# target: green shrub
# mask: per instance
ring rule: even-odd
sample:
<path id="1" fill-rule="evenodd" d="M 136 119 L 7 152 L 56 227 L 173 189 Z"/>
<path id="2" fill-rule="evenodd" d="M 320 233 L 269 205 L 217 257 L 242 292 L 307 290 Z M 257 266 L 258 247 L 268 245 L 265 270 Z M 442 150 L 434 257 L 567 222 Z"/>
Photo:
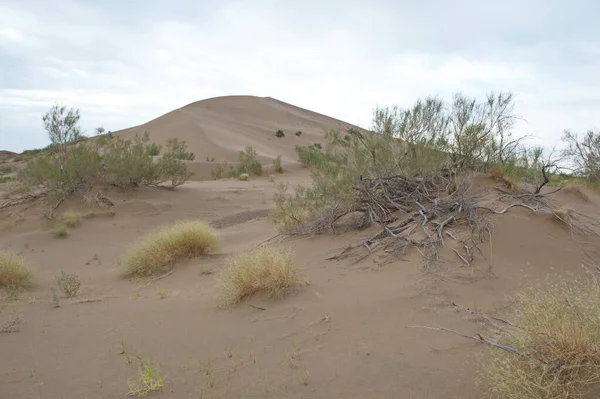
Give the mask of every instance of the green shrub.
<path id="1" fill-rule="evenodd" d="M 192 152 L 187 152 L 187 145 L 185 141 L 181 141 L 177 138 L 172 138 L 167 141 L 167 146 L 168 150 L 172 155 L 175 159 L 182 160 L 187 160 L 191 161 L 195 159 L 195 154 Z"/>
<path id="2" fill-rule="evenodd" d="M 182 222 L 160 228 L 150 233 L 138 241 L 126 254 L 122 262 L 123 273 L 124 277 L 139 276 L 150 276 L 166 272 L 172 269 L 175 262 L 185 258 L 197 257 L 215 251 L 219 244 L 219 238 L 215 231 L 204 223 L 197 221 Z"/>
<path id="3" fill-rule="evenodd" d="M 157 156 L 159 155 L 162 147 L 154 143 L 152 143 L 148 146 L 147 150 L 147 154 L 150 156 Z"/>
<path id="4" fill-rule="evenodd" d="M 211 171 L 211 175 L 214 180 L 220 180 L 224 178 L 228 178 L 237 177 L 239 174 L 233 167 L 226 162 L 222 163 L 217 163 Z"/>
<path id="5" fill-rule="evenodd" d="M 281 161 L 282 156 L 280 155 L 279 155 L 274 159 L 273 160 L 273 165 L 275 172 L 279 173 L 283 173 L 284 172 L 282 164 L 282 159 Z"/>
<path id="6" fill-rule="evenodd" d="M 245 173 L 249 175 L 260 176 L 262 175 L 262 165 L 257 158 L 257 153 L 251 146 L 247 146 L 245 151 L 240 151 L 239 155 L 239 159 L 240 165 L 238 169 L 238 173 Z"/>
<path id="7" fill-rule="evenodd" d="M 298 131 L 294 134 L 299 137 L 300 136 L 302 135 L 302 132 L 300 131 Z"/>
<path id="8" fill-rule="evenodd" d="M 68 230 L 66 226 L 62 225 L 62 226 L 57 227 L 53 232 L 54 235 L 59 238 L 66 238 L 68 235 Z"/>
<path id="9" fill-rule="evenodd" d="M 249 175 L 245 173 L 243 173 L 238 176 L 238 180 L 243 181 L 247 181 L 249 179 Z"/>
<path id="10" fill-rule="evenodd" d="M 279 138 L 281 138 L 285 136 L 285 134 L 283 130 L 280 129 L 276 131 L 275 136 Z"/>
<path id="11" fill-rule="evenodd" d="M 16 171 L 16 167 L 9 165 L 1 165 L 0 168 L 0 174 L 8 174 L 13 172 Z"/>

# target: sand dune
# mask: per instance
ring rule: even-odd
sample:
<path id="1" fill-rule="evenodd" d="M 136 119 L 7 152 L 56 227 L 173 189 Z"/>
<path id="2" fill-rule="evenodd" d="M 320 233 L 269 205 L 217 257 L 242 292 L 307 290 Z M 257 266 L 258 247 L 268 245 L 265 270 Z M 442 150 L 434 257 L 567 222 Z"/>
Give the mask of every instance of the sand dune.
<path id="1" fill-rule="evenodd" d="M 489 317 L 501 315 L 513 303 L 508 295 L 541 281 L 582 275 L 584 252 L 600 260 L 600 239 L 592 235 L 582 239 L 551 218 L 521 208 L 493 218 L 492 243 L 479 245 L 483 255 L 468 268 L 452 253 L 452 243 L 442 251 L 440 266 L 426 274 L 417 250 L 411 250 L 391 260 L 381 251 L 359 262 L 325 260 L 333 253 L 372 234 L 373 230 L 351 230 L 339 235 L 293 238 L 280 243 L 293 250 L 303 283 L 281 301 L 255 299 L 229 312 L 215 308 L 215 276 L 227 260 L 278 234 L 266 211 L 272 208 L 275 185 L 263 176 L 245 182 L 233 180 L 191 182 L 174 190 L 147 188 L 126 192 L 110 188 L 105 194 L 115 204 L 110 213 L 97 209 L 90 215 L 88 206 L 75 197 L 65 201 L 56 212 L 72 209 L 88 216 L 63 239 L 55 238 L 38 202 L 0 211 L 0 220 L 8 221 L 0 231 L 0 247 L 16 250 L 30 263 L 35 273 L 34 285 L 15 302 L 0 301 L 0 326 L 17 315 L 22 319 L 17 332 L 0 334 L 0 398 L 124 398 L 128 390 L 127 378 L 137 376 L 137 355 L 158 367 L 165 378 L 163 390 L 148 397 L 163 398 L 482 398 L 484 388 L 476 383 L 479 359 L 487 348 L 457 335 L 410 326 L 441 326 L 467 334 L 486 333 Z M 323 130 L 344 123 L 267 98 L 225 97 L 194 103 L 135 128 L 116 133 L 124 135 L 148 129 L 159 144 L 171 137 L 186 139 L 199 160 L 211 155 L 220 160 L 235 160 L 239 150 L 249 143 L 266 159 L 281 153 L 289 163 L 295 160 L 294 145 L 322 141 Z M 174 273 L 160 280 L 123 280 L 116 271 L 121 255 L 140 237 L 160 225 L 191 218 L 213 224 L 224 242 L 219 253 L 178 263 Z M 566 190 L 553 195 L 557 204 L 583 214 L 597 230 L 600 217 L 600 195 L 591 191 L 583 197 Z M 52 307 L 52 288 L 60 271 L 79 274 L 82 284 L 78 300 L 60 299 L 60 308 Z M 485 198 L 501 186 L 485 175 L 477 175 L 471 192 Z M 307 170 L 292 168 L 276 178 L 294 185 L 310 180 Z M 289 132 L 283 140 L 272 135 L 278 127 Z M 305 132 L 300 138 L 292 134 L 297 130 Z"/>
<path id="2" fill-rule="evenodd" d="M 190 162 L 190 169 L 196 173 L 195 180 L 208 179 L 215 163 L 205 163 L 206 158 L 213 159 L 217 162 L 237 162 L 239 151 L 250 145 L 256 150 L 261 161 L 268 164 L 280 154 L 283 161 L 289 164 L 297 162 L 296 145 L 306 146 L 315 143 L 322 143 L 325 132 L 333 128 L 346 129 L 352 125 L 314 112 L 291 105 L 269 97 L 239 96 L 226 96 L 199 101 L 175 110 L 142 125 L 115 132 L 114 134 L 127 137 L 148 131 L 153 142 L 164 145 L 168 139 L 177 137 L 187 142 L 189 151 L 195 152 L 195 162 Z M 279 138 L 273 134 L 279 129 L 285 131 L 285 137 Z M 298 131 L 302 131 L 301 137 L 294 134 Z"/>

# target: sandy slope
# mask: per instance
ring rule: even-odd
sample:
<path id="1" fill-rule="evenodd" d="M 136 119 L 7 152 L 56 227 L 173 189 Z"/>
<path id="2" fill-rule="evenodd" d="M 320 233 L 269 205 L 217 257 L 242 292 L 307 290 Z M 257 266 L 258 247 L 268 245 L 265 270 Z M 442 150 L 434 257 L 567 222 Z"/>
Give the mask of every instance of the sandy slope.
<path id="1" fill-rule="evenodd" d="M 305 146 L 315 143 L 322 143 L 325 132 L 333 128 L 347 129 L 350 125 L 344 122 L 267 97 L 241 96 L 226 96 L 199 101 L 180 108 L 139 126 L 113 133 L 127 138 L 137 133 L 149 132 L 151 140 L 163 146 L 169 138 L 177 137 L 187 142 L 189 150 L 195 153 L 195 162 L 191 162 L 189 166 L 196 174 L 194 180 L 209 179 L 211 170 L 215 163 L 205 163 L 207 157 L 218 162 L 237 162 L 238 153 L 249 145 L 257 151 L 261 161 L 266 164 L 270 164 L 273 158 L 282 155 L 282 159 L 288 163 L 295 163 L 297 159 L 295 145 Z M 279 129 L 285 130 L 285 137 L 279 138 L 273 134 Z M 298 131 L 302 131 L 301 137 L 294 134 Z"/>
<path id="2" fill-rule="evenodd" d="M 106 195 L 114 201 L 114 216 L 100 210 L 64 239 L 54 238 L 38 203 L 1 211 L 0 246 L 20 252 L 35 270 L 35 285 L 15 303 L 0 301 L 0 325 L 18 315 L 22 318 L 18 333 L 0 333 L 0 398 L 123 398 L 127 392 L 127 378 L 137 374 L 137 356 L 159 367 L 166 378 L 163 391 L 151 397 L 192 398 L 481 398 L 484 389 L 476 383 L 479 357 L 485 355 L 485 348 L 460 336 L 413 326 L 441 326 L 467 334 L 486 333 L 490 316 L 502 316 L 512 303 L 508 295 L 526 286 L 550 279 L 569 278 L 582 273 L 583 250 L 599 260 L 600 242 L 597 237 L 578 237 L 548 217 L 535 215 L 522 208 L 494 218 L 492 245 L 481 245 L 482 255 L 472 268 L 462 265 L 450 248 L 443 249 L 442 262 L 427 274 L 415 250 L 389 262 L 378 253 L 358 263 L 325 260 L 336 251 L 368 235 L 371 231 L 348 231 L 341 235 L 290 239 L 280 244 L 293 248 L 305 282 L 283 300 L 271 302 L 257 298 L 229 312 L 215 308 L 215 275 L 227 259 L 252 248 L 278 233 L 264 213 L 273 206 L 274 185 L 264 177 L 247 181 L 194 181 L 175 190 L 143 188 L 134 192 L 107 191 Z M 197 102 L 148 123 L 145 127 L 161 140 L 176 136 L 186 139 L 199 160 L 211 155 L 220 160 L 233 160 L 244 145 L 251 144 L 267 159 L 281 152 L 287 160 L 295 160 L 294 145 L 321 141 L 323 129 L 339 122 L 268 98 L 232 97 Z M 216 225 L 223 241 L 221 253 L 177 264 L 175 272 L 162 280 L 136 282 L 119 279 L 116 270 L 118 259 L 135 240 L 157 226 L 185 219 L 199 219 Z M 53 280 L 62 270 L 77 273 L 83 282 L 79 300 L 98 299 L 102 301 L 80 303 L 62 298 L 58 309 L 51 306 Z M 569 191 L 555 194 L 557 202 L 600 221 L 600 196 L 590 192 L 587 201 Z M 294 185 L 308 180 L 307 170 L 293 167 L 277 177 Z M 472 189 L 485 196 L 496 185 L 488 177 L 478 176 Z M 78 199 L 70 199 L 57 210 L 88 210 Z M 299 139 L 291 133 L 281 140 L 272 135 L 276 128 L 305 132 Z M 166 299 L 159 299 L 158 291 L 169 293 Z"/>
<path id="3" fill-rule="evenodd" d="M 463 267 L 446 253 L 449 262 L 430 273 L 423 273 L 417 252 L 410 252 L 403 258 L 381 266 L 378 255 L 358 263 L 325 261 L 329 254 L 369 232 L 348 232 L 339 236 L 295 239 L 282 243 L 295 249 L 297 261 L 307 282 L 285 299 L 274 303 L 257 299 L 250 302 L 264 311 L 245 304 L 230 312 L 215 309 L 214 274 L 228 257 L 251 248 L 277 233 L 269 219 L 262 218 L 220 228 L 224 250 L 217 255 L 178 264 L 175 273 L 164 279 L 148 283 L 119 280 L 115 271 L 116 260 L 136 238 L 158 225 L 192 217 L 214 223 L 241 212 L 271 208 L 274 185 L 264 178 L 249 181 L 193 182 L 176 191 L 143 189 L 135 193 L 108 193 L 115 202 L 115 215 L 87 219 L 64 240 L 49 235 L 47 226 L 35 207 L 25 211 L 26 221 L 0 234 L 1 245 L 20 251 L 36 269 L 36 284 L 17 304 L 1 303 L 1 322 L 19 313 L 23 319 L 19 332 L 0 335 L 0 398 L 122 398 L 127 391 L 127 377 L 136 374 L 135 353 L 159 366 L 166 376 L 164 391 L 156 397 L 197 398 L 480 398 L 482 390 L 475 384 L 478 357 L 483 347 L 455 335 L 407 326 L 442 326 L 469 334 L 486 331 L 484 315 L 493 316 L 511 303 L 505 296 L 519 288 L 556 275 L 571 276 L 581 273 L 582 249 L 599 256 L 598 239 L 589 244 L 578 243 L 560 224 L 520 209 L 495 219 L 491 274 L 486 260 L 472 268 Z M 62 270 L 79 273 L 84 286 L 80 296 L 103 301 L 77 304 L 63 298 L 59 309 L 50 308 L 52 279 Z M 600 199 L 593 195 L 587 202 L 566 194 L 559 200 L 597 217 Z M 281 176 L 295 184 L 307 179 L 305 171 Z M 84 208 L 73 200 L 62 208 Z M 166 299 L 159 299 L 157 289 L 170 293 Z M 488 182 L 482 177 L 477 185 L 484 188 Z M 481 248 L 488 255 L 490 247 Z"/>

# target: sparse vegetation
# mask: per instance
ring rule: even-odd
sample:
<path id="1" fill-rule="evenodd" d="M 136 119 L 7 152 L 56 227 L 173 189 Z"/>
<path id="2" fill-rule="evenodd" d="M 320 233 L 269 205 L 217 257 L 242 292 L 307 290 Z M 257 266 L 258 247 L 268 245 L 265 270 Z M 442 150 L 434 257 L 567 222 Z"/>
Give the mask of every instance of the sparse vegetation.
<path id="1" fill-rule="evenodd" d="M 249 179 L 249 175 L 247 173 L 243 173 L 238 176 L 238 180 L 243 181 L 247 181 Z"/>
<path id="2" fill-rule="evenodd" d="M 147 152 L 149 156 L 159 156 L 162 148 L 158 145 L 154 143 L 150 143 L 147 148 Z"/>
<path id="3" fill-rule="evenodd" d="M 523 356 L 503 350 L 492 349 L 489 357 L 486 362 L 483 374 L 492 394 L 503 398 L 524 399 L 544 398 L 552 399 L 580 397 L 586 390 L 600 382 L 600 338 L 598 334 L 600 327 L 600 287 L 595 279 L 581 279 L 574 283 L 560 282 L 544 288 L 536 287 L 525 290 L 519 297 L 512 322 L 516 327 L 501 333 L 499 343 L 518 350 Z"/>
<path id="4" fill-rule="evenodd" d="M 64 225 L 70 228 L 76 227 L 79 226 L 80 222 L 80 216 L 79 212 L 72 210 L 67 210 L 62 216 L 62 221 Z"/>
<path id="5" fill-rule="evenodd" d="M 137 187 L 141 185 L 156 186 L 168 183 L 172 187 L 178 187 L 192 176 L 181 159 L 193 159 L 193 153 L 186 152 L 186 143 L 176 139 L 168 140 L 166 150 L 160 158 L 154 162 L 150 154 L 155 154 L 158 148 L 155 144 L 149 142 L 149 133 L 137 134 L 131 141 L 110 135 L 102 135 L 82 141 L 83 136 L 79 127 L 79 111 L 71 110 L 67 112 L 65 107 L 54 106 L 43 118 L 45 126 L 52 143 L 49 149 L 45 150 L 29 161 L 26 167 L 20 172 L 19 177 L 23 182 L 36 186 L 42 186 L 51 192 L 55 198 L 63 198 L 74 193 L 83 193 L 96 184 L 107 184 L 125 188 Z"/>
<path id="6" fill-rule="evenodd" d="M 164 381 L 164 377 L 162 377 L 160 371 L 149 364 L 140 361 L 140 367 L 137 382 L 135 378 L 128 378 L 128 385 L 129 389 L 128 396 L 134 396 L 139 398 L 146 397 L 149 393 L 158 391 L 162 389 Z"/>
<path id="7" fill-rule="evenodd" d="M 124 277 L 143 276 L 150 276 L 167 272 L 171 270 L 177 261 L 186 258 L 196 257 L 214 252 L 218 248 L 219 238 L 214 230 L 200 221 L 187 221 L 160 228 L 139 240 L 128 252 L 122 261 L 122 272 Z"/>
<path id="8" fill-rule="evenodd" d="M 214 180 L 220 180 L 224 178 L 230 178 L 235 176 L 238 174 L 234 168 L 226 162 L 224 163 L 220 163 L 216 164 L 214 168 L 211 171 L 211 175 Z"/>
<path id="9" fill-rule="evenodd" d="M 298 131 L 294 134 L 299 137 L 300 136 L 302 135 L 302 132 L 300 131 Z"/>
<path id="10" fill-rule="evenodd" d="M 27 285 L 31 278 L 31 272 L 29 267 L 26 263 L 23 258 L 14 252 L 7 250 L 0 250 L 0 286 L 9 286 L 22 287 Z"/>
<path id="11" fill-rule="evenodd" d="M 283 138 L 285 135 L 284 131 L 280 129 L 276 131 L 275 136 L 279 138 Z"/>
<path id="12" fill-rule="evenodd" d="M 273 159 L 273 163 L 274 171 L 277 173 L 283 173 L 284 171 L 282 164 L 282 157 L 283 156 L 279 155 L 277 157 Z"/>
<path id="13" fill-rule="evenodd" d="M 54 236 L 58 238 L 66 238 L 68 235 L 68 230 L 66 226 L 65 225 L 61 225 L 57 227 L 53 230 L 53 232 Z"/>
<path id="14" fill-rule="evenodd" d="M 74 273 L 67 273 L 62 271 L 60 275 L 56 277 L 56 283 L 60 290 L 64 293 L 67 298 L 73 298 L 77 296 L 81 283 L 78 275 Z"/>
<path id="15" fill-rule="evenodd" d="M 575 169 L 575 174 L 596 183 L 600 183 L 600 132 L 588 131 L 582 138 L 568 130 L 564 134 L 563 139 L 567 144 L 567 148 L 563 151 L 563 155 L 567 157 L 574 163 Z"/>
<path id="16" fill-rule="evenodd" d="M 280 297 L 285 294 L 286 290 L 297 282 L 297 274 L 291 253 L 283 249 L 270 247 L 261 247 L 249 253 L 242 254 L 227 264 L 218 276 L 219 294 L 219 306 L 224 307 L 234 307 L 243 300 L 259 293 L 264 293 L 267 297 L 272 299 Z"/>
<path id="17" fill-rule="evenodd" d="M 262 176 L 262 165 L 257 158 L 257 152 L 251 146 L 247 146 L 245 151 L 240 151 L 239 155 L 239 159 L 240 165 L 237 173 L 245 173 L 249 175 L 256 176 Z"/>
<path id="18" fill-rule="evenodd" d="M 274 175 L 269 175 L 268 180 L 269 178 L 269 182 L 273 183 L 277 180 L 276 179 Z"/>

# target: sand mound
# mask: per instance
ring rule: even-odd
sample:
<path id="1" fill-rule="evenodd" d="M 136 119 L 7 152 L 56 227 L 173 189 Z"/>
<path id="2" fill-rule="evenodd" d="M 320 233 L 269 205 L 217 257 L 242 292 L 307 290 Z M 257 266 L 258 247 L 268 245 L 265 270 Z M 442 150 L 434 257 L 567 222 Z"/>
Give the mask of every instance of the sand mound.
<path id="1" fill-rule="evenodd" d="M 163 146 L 169 138 L 178 138 L 187 142 L 189 151 L 195 152 L 195 162 L 190 163 L 190 169 L 196 173 L 195 179 L 210 179 L 210 172 L 216 162 L 237 162 L 238 152 L 249 145 L 256 150 L 261 161 L 269 164 L 272 159 L 281 154 L 284 163 L 295 163 L 298 159 L 294 148 L 298 145 L 303 146 L 322 142 L 326 131 L 338 127 L 344 130 L 353 125 L 267 97 L 243 96 L 227 96 L 208 99 L 196 102 L 175 110 L 142 125 L 113 133 L 125 137 L 130 137 L 137 133 L 149 132 L 151 141 Z M 285 137 L 279 138 L 274 135 L 279 128 L 285 132 Z M 297 131 L 303 132 L 300 136 L 295 136 Z M 206 162 L 207 158 L 215 161 Z"/>

